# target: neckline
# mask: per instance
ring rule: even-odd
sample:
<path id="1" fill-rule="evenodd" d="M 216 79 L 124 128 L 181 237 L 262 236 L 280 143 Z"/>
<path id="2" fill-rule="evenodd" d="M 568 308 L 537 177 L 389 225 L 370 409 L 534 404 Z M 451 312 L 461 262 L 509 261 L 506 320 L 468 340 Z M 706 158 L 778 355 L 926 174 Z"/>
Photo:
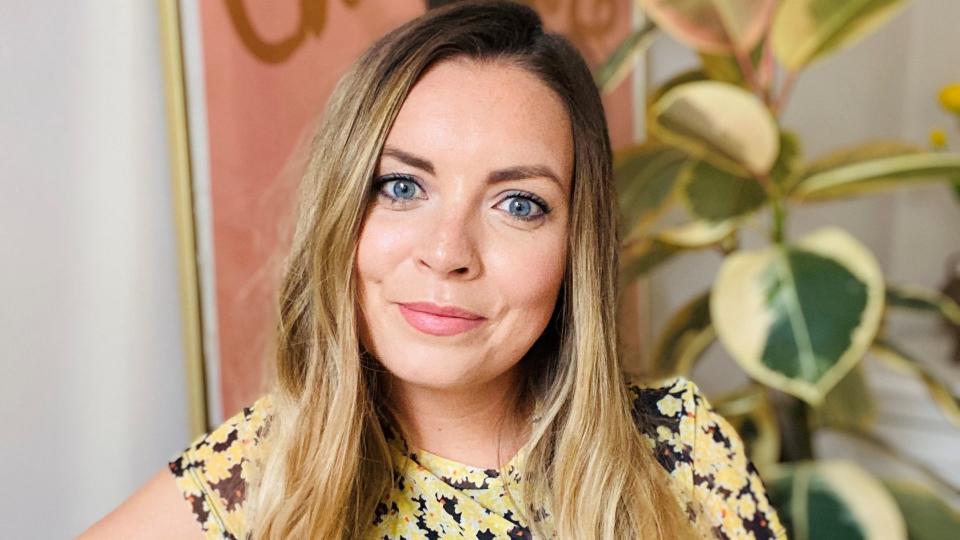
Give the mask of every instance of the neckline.
<path id="1" fill-rule="evenodd" d="M 410 445 L 408 451 L 424 460 L 448 469 L 461 469 L 475 474 L 482 473 L 491 476 L 491 473 L 501 474 L 513 468 L 514 470 L 518 469 L 525 453 L 526 445 L 522 446 L 508 461 L 502 464 L 499 469 L 477 466 L 464 463 L 448 458 L 439 455 L 417 447 Z"/>
<path id="2" fill-rule="evenodd" d="M 434 453 L 413 445 L 400 435 L 399 430 L 393 425 L 393 421 L 389 421 L 382 426 L 386 429 L 388 442 L 399 456 L 412 461 L 436 474 L 437 469 L 450 473 L 454 473 L 461 477 L 481 475 L 487 478 L 489 482 L 500 482 L 502 474 L 508 474 L 517 479 L 527 452 L 530 441 L 525 442 L 509 460 L 501 465 L 499 469 L 481 467 L 460 462 Z M 531 418 L 532 424 L 537 424 L 539 420 L 540 403 L 537 403 Z M 416 459 L 411 457 L 416 455 Z"/>
<path id="3" fill-rule="evenodd" d="M 400 464 L 408 462 L 427 471 L 441 480 L 459 489 L 487 489 L 497 487 L 505 487 L 503 476 L 507 475 L 511 477 L 511 482 L 519 480 L 521 466 L 527 452 L 527 445 L 522 446 L 511 458 L 498 469 L 481 467 L 460 462 L 428 451 L 410 444 L 395 433 L 391 431 L 388 440 Z M 405 465 L 396 471 L 401 474 L 405 474 Z"/>

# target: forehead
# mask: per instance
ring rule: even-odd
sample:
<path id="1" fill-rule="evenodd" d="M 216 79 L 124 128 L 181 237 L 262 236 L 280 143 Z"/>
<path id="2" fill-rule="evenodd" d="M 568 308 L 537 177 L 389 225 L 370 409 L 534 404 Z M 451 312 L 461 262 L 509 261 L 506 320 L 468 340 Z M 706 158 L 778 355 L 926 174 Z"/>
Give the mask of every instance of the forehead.
<path id="1" fill-rule="evenodd" d="M 570 120 L 563 102 L 545 83 L 524 69 L 503 61 L 480 62 L 468 59 L 454 59 L 441 62 L 430 68 L 413 87 L 403 105 L 387 138 L 387 143 L 441 162 L 445 159 L 454 159 L 461 163 L 471 159 L 481 159 L 491 168 L 541 162 L 556 167 L 567 182 L 572 175 L 573 147 Z"/>

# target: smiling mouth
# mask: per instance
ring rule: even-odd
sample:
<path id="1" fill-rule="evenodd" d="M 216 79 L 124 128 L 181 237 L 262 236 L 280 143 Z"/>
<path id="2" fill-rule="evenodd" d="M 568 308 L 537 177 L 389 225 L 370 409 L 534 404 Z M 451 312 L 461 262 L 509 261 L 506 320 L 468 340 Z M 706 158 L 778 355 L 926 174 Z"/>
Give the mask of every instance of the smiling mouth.
<path id="1" fill-rule="evenodd" d="M 415 329 L 423 333 L 436 336 L 450 336 L 463 333 L 482 325 L 487 319 L 471 312 L 455 307 L 446 307 L 425 303 L 399 303 L 398 307 L 405 320 Z"/>

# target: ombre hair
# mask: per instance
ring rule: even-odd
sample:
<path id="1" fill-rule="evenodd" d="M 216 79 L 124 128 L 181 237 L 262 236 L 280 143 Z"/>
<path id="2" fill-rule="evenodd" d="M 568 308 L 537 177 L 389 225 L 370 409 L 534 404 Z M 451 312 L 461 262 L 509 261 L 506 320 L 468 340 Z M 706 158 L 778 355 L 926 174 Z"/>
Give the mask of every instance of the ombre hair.
<path id="1" fill-rule="evenodd" d="M 611 151 L 601 99 L 581 55 L 562 37 L 544 31 L 534 10 L 508 1 L 464 2 L 437 9 L 392 31 L 369 48 L 336 86 L 314 139 L 300 191 L 300 210 L 279 299 L 279 319 L 270 429 L 264 436 L 267 452 L 259 480 L 251 486 L 250 526 L 255 539 L 311 538 L 341 539 L 362 537 L 371 525 L 375 508 L 392 484 L 391 454 L 382 425 L 391 415 L 384 398 L 383 368 L 361 346 L 355 254 L 363 218 L 371 198 L 371 181 L 388 132 L 412 87 L 431 65 L 453 59 L 505 64 L 527 70 L 559 96 L 571 118 L 574 165 L 565 275 L 551 322 L 524 358 L 523 400 L 535 404 L 538 415 L 527 442 L 518 507 L 536 537 L 572 539 L 603 538 L 683 538 L 695 534 L 670 481 L 635 422 L 619 361 L 615 319 L 618 278 L 617 206 L 612 184 Z"/>

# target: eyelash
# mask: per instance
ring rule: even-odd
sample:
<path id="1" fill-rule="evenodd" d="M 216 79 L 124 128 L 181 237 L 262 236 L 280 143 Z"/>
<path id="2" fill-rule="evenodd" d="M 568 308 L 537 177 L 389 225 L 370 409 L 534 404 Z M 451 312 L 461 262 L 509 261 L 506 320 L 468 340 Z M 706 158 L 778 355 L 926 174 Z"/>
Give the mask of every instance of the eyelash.
<path id="1" fill-rule="evenodd" d="M 527 191 L 518 190 L 508 194 L 506 198 L 516 198 L 529 201 L 539 206 L 542 213 L 538 215 L 530 216 L 518 216 L 507 213 L 511 218 L 527 222 L 544 219 L 552 210 L 548 203 L 543 199 L 535 194 Z M 373 186 L 376 191 L 378 196 L 386 198 L 393 204 L 404 204 L 406 201 L 388 194 L 382 190 L 383 185 L 391 181 L 400 180 L 408 181 L 412 183 L 422 190 L 423 189 L 413 176 L 396 173 L 392 173 L 376 179 Z"/>

